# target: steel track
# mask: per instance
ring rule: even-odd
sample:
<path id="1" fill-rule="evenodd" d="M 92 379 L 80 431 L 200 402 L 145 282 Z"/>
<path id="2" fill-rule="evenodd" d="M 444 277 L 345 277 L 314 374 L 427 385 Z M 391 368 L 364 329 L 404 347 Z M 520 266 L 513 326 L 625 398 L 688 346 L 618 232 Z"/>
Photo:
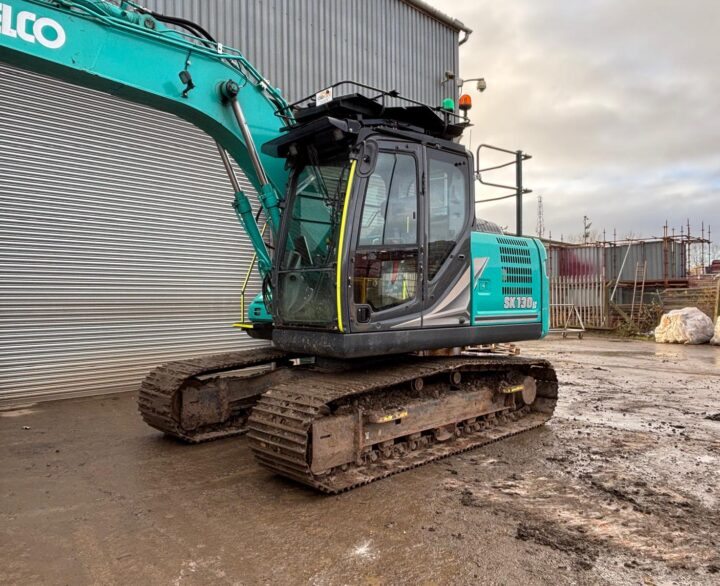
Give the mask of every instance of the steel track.
<path id="1" fill-rule="evenodd" d="M 156 368 L 150 372 L 141 384 L 138 400 L 138 408 L 145 422 L 152 427 L 168 435 L 189 443 L 198 443 L 244 433 L 247 429 L 248 408 L 243 407 L 234 409 L 231 418 L 221 423 L 197 428 L 193 430 L 184 430 L 181 420 L 182 389 L 198 376 L 213 374 L 272 363 L 287 357 L 285 352 L 272 348 L 261 349 L 213 355 L 182 361 L 169 362 Z"/>
<path id="2" fill-rule="evenodd" d="M 515 357 L 463 357 L 448 358 L 399 357 L 393 365 L 367 370 L 355 370 L 338 373 L 313 373 L 303 379 L 302 384 L 282 383 L 266 391 L 255 406 L 248 421 L 250 445 L 258 461 L 265 467 L 328 494 L 336 494 L 451 455 L 504 439 L 540 426 L 552 416 L 557 396 L 557 377 L 549 361 Z M 315 419 L 331 412 L 333 403 L 364 394 L 385 392 L 419 377 L 427 378 L 456 369 L 478 373 L 529 374 L 538 381 L 538 399 L 534 402 L 535 408 L 522 417 L 485 430 L 466 434 L 454 440 L 434 443 L 396 458 L 388 458 L 375 463 L 352 464 L 324 475 L 314 475 L 310 468 L 311 428 Z"/>

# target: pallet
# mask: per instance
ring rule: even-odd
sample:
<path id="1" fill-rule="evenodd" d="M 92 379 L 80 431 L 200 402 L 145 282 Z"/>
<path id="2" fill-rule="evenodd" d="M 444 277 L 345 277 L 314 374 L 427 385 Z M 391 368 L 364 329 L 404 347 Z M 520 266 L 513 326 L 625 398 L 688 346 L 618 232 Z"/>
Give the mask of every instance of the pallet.
<path id="1" fill-rule="evenodd" d="M 494 344 L 486 344 L 466 347 L 463 349 L 463 353 L 474 354 L 500 354 L 514 356 L 519 355 L 521 351 L 520 347 L 511 343 L 498 343 Z"/>

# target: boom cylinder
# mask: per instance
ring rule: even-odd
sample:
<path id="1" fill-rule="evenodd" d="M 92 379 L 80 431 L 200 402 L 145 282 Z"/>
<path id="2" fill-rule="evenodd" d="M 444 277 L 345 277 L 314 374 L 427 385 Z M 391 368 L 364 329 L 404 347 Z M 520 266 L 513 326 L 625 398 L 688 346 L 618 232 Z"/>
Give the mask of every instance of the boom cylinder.
<path id="1" fill-rule="evenodd" d="M 237 98 L 240 88 L 236 82 L 229 80 L 222 85 L 222 93 L 229 99 L 231 107 L 246 145 L 248 154 L 256 174 L 261 184 L 259 195 L 274 235 L 277 239 L 280 223 L 280 213 L 278 205 L 278 198 L 274 188 L 270 182 L 261 161 L 254 141 L 242 109 Z"/>
<path id="2" fill-rule="evenodd" d="M 266 246 L 254 217 L 253 217 L 251 205 L 247 197 L 242 190 L 227 153 L 223 147 L 218 143 L 216 143 L 220 156 L 232 186 L 235 193 L 235 198 L 233 206 L 250 239 L 257 254 L 258 260 L 258 268 L 263 278 L 271 271 L 272 263 Z"/>

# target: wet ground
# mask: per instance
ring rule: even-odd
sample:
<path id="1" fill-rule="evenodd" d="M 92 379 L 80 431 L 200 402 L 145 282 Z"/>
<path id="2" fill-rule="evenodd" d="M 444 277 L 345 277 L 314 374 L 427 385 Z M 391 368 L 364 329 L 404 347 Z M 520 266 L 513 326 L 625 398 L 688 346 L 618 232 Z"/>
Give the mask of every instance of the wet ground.
<path id="1" fill-rule="evenodd" d="M 687 347 L 600 338 L 552 339 L 522 345 L 523 354 L 547 357 L 558 366 L 561 393 L 555 418 L 543 428 L 333 497 L 320 496 L 257 468 L 243 438 L 186 447 L 164 438 L 141 423 L 131 394 L 49 403 L 0 412 L 0 583 L 14 584 L 572 584 L 720 584 L 720 347 Z"/>

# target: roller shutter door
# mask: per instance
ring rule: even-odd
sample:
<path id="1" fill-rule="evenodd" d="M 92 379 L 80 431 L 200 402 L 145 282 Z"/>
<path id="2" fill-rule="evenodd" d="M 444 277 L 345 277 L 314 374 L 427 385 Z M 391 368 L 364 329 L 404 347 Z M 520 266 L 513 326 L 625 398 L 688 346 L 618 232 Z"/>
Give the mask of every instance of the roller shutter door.
<path id="1" fill-rule="evenodd" d="M 212 140 L 194 127 L 172 116 L 0 64 L 0 404 L 132 390 L 151 367 L 168 360 L 258 346 L 257 342 L 229 325 L 239 318 L 239 290 L 253 252 L 230 207 L 232 193 Z M 253 276 L 251 295 L 258 291 L 258 278 Z"/>

